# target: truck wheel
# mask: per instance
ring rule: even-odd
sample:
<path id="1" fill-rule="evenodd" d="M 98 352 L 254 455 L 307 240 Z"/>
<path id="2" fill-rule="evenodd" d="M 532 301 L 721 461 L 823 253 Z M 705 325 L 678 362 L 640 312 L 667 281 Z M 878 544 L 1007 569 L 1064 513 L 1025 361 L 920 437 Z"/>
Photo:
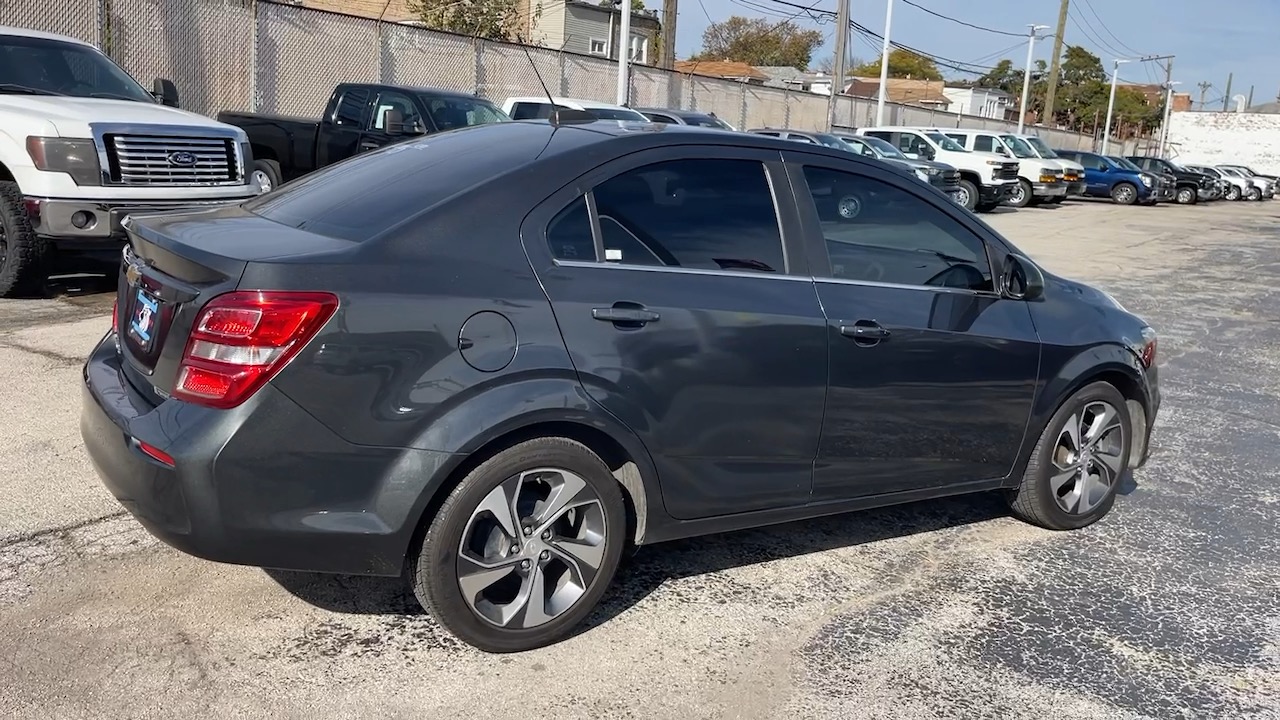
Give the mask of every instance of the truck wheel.
<path id="1" fill-rule="evenodd" d="M 36 236 L 24 209 L 23 199 L 16 182 L 0 182 L 0 297 L 13 297 L 37 293 L 46 279 L 44 272 L 48 255 L 47 243 Z"/>
<path id="2" fill-rule="evenodd" d="M 1025 179 L 1020 178 L 1017 185 L 1008 198 L 1007 202 L 1011 207 L 1018 208 L 1024 208 L 1030 205 L 1033 200 L 1033 192 L 1031 184 Z"/>
<path id="3" fill-rule="evenodd" d="M 281 168 L 276 160 L 255 160 L 251 174 L 251 184 L 260 187 L 264 194 L 278 188 L 282 183 Z"/>
<path id="4" fill-rule="evenodd" d="M 1240 188 L 1237 186 L 1233 185 L 1229 187 L 1226 193 L 1225 198 L 1230 201 L 1236 201 L 1240 200 L 1242 194 Z"/>
<path id="5" fill-rule="evenodd" d="M 1262 190 L 1256 187 L 1251 187 L 1248 193 L 1247 199 L 1253 201 L 1257 201 L 1262 199 Z"/>
<path id="6" fill-rule="evenodd" d="M 1127 182 L 1122 182 L 1116 184 L 1111 191 L 1111 197 L 1115 203 L 1125 205 L 1131 205 L 1136 202 L 1138 195 L 1136 187 L 1132 184 Z"/>
<path id="7" fill-rule="evenodd" d="M 1183 187 L 1178 189 L 1176 199 L 1179 204 L 1195 204 L 1197 200 L 1197 194 L 1195 190 L 1189 187 Z"/>
<path id="8" fill-rule="evenodd" d="M 959 188 L 957 191 L 958 198 L 961 204 L 968 210 L 973 211 L 976 207 L 979 196 L 979 192 L 977 186 L 967 179 L 961 179 L 959 183 Z"/>

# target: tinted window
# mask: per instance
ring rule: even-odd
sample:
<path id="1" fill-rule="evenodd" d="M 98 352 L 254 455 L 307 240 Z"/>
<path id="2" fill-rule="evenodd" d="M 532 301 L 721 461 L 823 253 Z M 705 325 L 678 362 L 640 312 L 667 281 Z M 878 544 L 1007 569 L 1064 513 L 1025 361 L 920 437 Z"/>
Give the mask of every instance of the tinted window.
<path id="1" fill-rule="evenodd" d="M 334 123 L 341 126 L 359 126 L 363 124 L 366 108 L 370 98 L 370 90 L 357 88 L 344 91 L 334 112 Z"/>
<path id="2" fill-rule="evenodd" d="M 585 196 L 580 196 L 553 219 L 547 228 L 547 238 L 549 247 L 554 257 L 561 260 L 595 262 L 596 258 L 589 217 Z"/>
<path id="3" fill-rule="evenodd" d="M 784 272 L 785 262 L 773 199 L 763 164 L 752 160 L 674 160 L 641 167 L 606 181 L 594 190 L 607 261 L 694 269 Z"/>
<path id="4" fill-rule="evenodd" d="M 477 98 L 443 97 L 429 97 L 424 100 L 428 111 L 439 130 L 444 131 L 460 128 L 510 120 L 499 108 L 484 100 Z"/>
<path id="5" fill-rule="evenodd" d="M 496 123 L 477 127 L 466 132 L 430 135 L 359 154 L 316 171 L 273 192 L 246 202 L 242 207 L 269 220 L 333 237 L 356 241 L 367 240 L 458 193 L 495 178 L 533 160 L 544 149 L 551 127 L 537 124 Z"/>
<path id="6" fill-rule="evenodd" d="M 792 133 L 787 135 L 787 139 L 804 143 L 811 144 L 817 144 L 813 139 L 807 136 Z"/>
<path id="7" fill-rule="evenodd" d="M 920 197 L 892 185 L 860 175 L 816 167 L 806 167 L 804 171 L 831 260 L 833 278 L 921 286 L 955 287 L 976 290 L 991 290 L 993 286 L 984 242 L 943 211 Z"/>
<path id="8" fill-rule="evenodd" d="M 1106 168 L 1107 164 L 1098 156 L 1080 154 L 1074 159 L 1087 169 L 1094 170 L 1100 170 Z"/>
<path id="9" fill-rule="evenodd" d="M 995 152 L 995 148 L 991 136 L 976 136 L 974 139 L 974 144 L 973 149 L 977 151 L 991 152 Z"/>
<path id="10" fill-rule="evenodd" d="M 644 113 L 650 121 L 665 124 L 677 124 L 674 118 L 655 113 Z"/>
<path id="11" fill-rule="evenodd" d="M 154 98 L 118 66 L 97 50 L 80 44 L 0 34 L 0 84 L 14 85 L 29 89 L 32 93 L 131 100 L 153 104 Z M 16 89 L 4 92 L 24 92 Z"/>
<path id="12" fill-rule="evenodd" d="M 511 113 L 512 120 L 533 119 L 545 119 L 550 117 L 551 113 L 552 107 L 549 103 L 518 102 L 513 105 Z"/>
<path id="13" fill-rule="evenodd" d="M 868 131 L 864 133 L 865 136 L 877 138 L 886 141 L 891 141 L 893 138 L 892 133 L 880 131 Z"/>

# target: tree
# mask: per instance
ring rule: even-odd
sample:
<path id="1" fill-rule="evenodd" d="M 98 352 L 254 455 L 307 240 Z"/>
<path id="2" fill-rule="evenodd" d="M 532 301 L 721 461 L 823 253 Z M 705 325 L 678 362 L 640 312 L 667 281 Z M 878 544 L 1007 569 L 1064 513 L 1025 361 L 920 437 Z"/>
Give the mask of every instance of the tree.
<path id="1" fill-rule="evenodd" d="M 724 21 L 709 25 L 703 33 L 701 52 L 694 56 L 693 60 L 726 60 L 743 62 L 753 66 L 789 66 L 803 70 L 808 67 L 814 51 L 825 39 L 820 31 L 800 28 L 791 21 L 770 22 L 763 18 L 751 18 L 733 16 Z"/>
<path id="2" fill-rule="evenodd" d="M 647 10 L 643 0 L 631 0 L 632 13 Z M 604 7 L 616 7 L 619 3 L 615 0 L 600 0 L 597 5 Z"/>
<path id="3" fill-rule="evenodd" d="M 973 86 L 982 88 L 997 89 L 1001 90 L 1012 95 L 1020 95 L 1023 78 L 1023 71 L 1014 68 L 1012 60 L 1003 59 L 991 70 L 974 81 Z"/>
<path id="4" fill-rule="evenodd" d="M 497 40 L 508 40 L 513 37 L 519 18 L 517 0 L 420 0 L 410 0 L 409 9 L 417 15 L 426 26 L 460 34 Z"/>
<path id="5" fill-rule="evenodd" d="M 895 78 L 907 78 L 927 80 L 942 80 L 942 75 L 933 60 L 900 48 L 895 48 L 888 55 L 888 77 Z M 851 73 L 858 76 L 879 77 L 881 60 L 877 60 L 863 64 L 854 68 Z"/>

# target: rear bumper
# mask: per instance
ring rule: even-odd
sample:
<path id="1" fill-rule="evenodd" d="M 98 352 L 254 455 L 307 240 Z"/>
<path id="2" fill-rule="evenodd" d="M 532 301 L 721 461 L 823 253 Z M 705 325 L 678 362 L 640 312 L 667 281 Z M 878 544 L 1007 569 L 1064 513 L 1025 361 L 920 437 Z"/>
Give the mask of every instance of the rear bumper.
<path id="1" fill-rule="evenodd" d="M 455 465 L 455 456 L 444 453 L 349 445 L 269 385 L 240 407 L 229 411 L 209 410 L 170 400 L 153 407 L 123 378 L 113 335 L 107 334 L 91 354 L 83 370 L 81 433 L 88 455 L 106 488 L 152 535 L 180 551 L 212 561 L 300 571 L 399 576 L 429 489 L 434 489 Z M 142 442 L 172 456 L 172 465 L 151 458 L 141 450 Z"/>
<path id="2" fill-rule="evenodd" d="M 34 197 L 25 197 L 27 213 L 37 235 L 60 244 L 84 243 L 90 245 L 122 240 L 126 237 L 121 223 L 130 215 L 179 210 L 213 208 L 240 203 L 257 196 L 245 185 L 242 195 L 214 200 L 179 200 L 124 202 Z"/>

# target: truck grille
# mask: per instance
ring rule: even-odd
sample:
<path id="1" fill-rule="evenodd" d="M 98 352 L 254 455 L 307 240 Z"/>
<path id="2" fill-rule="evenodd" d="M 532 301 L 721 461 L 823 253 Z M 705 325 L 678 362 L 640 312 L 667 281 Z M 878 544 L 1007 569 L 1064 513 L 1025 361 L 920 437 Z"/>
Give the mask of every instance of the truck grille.
<path id="1" fill-rule="evenodd" d="M 943 171 L 940 175 L 940 183 L 942 187 L 947 188 L 959 187 L 960 177 L 960 173 L 956 170 L 950 170 L 948 171 Z"/>
<path id="2" fill-rule="evenodd" d="M 239 165 L 234 142 L 230 139 L 217 138 L 126 135 L 105 135 L 105 142 L 111 182 L 115 184 L 143 186 L 190 186 L 240 184 L 242 171 Z"/>
<path id="3" fill-rule="evenodd" d="M 1017 180 L 1019 177 L 1019 165 L 1016 163 L 1004 163 L 1000 169 L 999 178 L 1003 180 Z"/>

